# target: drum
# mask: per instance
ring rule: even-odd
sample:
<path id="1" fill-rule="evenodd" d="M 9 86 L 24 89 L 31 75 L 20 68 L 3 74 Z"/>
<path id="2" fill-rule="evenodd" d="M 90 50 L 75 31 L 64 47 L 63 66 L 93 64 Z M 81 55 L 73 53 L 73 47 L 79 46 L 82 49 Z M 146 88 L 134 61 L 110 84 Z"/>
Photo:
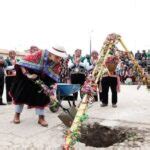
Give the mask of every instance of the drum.
<path id="1" fill-rule="evenodd" d="M 84 67 L 80 66 L 75 66 L 71 68 L 70 73 L 71 74 L 82 74 L 86 75 L 86 69 Z"/>

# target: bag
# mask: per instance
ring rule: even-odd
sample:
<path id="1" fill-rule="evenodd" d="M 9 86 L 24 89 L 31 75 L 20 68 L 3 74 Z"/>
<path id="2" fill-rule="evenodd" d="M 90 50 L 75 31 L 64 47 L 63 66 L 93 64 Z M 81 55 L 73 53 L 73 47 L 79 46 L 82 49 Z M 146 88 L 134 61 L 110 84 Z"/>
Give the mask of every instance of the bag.
<path id="1" fill-rule="evenodd" d="M 115 72 L 117 65 L 116 64 L 108 63 L 110 64 L 106 64 L 107 68 L 108 68 L 109 72 Z"/>

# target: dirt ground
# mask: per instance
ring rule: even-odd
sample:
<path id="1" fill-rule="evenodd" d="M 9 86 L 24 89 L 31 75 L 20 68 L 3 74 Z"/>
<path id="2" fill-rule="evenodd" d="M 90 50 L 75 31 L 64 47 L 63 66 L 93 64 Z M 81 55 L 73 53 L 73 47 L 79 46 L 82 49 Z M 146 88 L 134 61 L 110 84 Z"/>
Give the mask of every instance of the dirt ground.
<path id="1" fill-rule="evenodd" d="M 112 129 L 122 127 L 127 130 L 130 129 L 136 133 L 136 136 L 132 133 L 129 138 L 120 143 L 116 143 L 110 146 L 106 147 L 97 147 L 87 146 L 83 143 L 79 142 L 75 144 L 75 150 L 95 150 L 99 149 L 104 150 L 150 150 L 150 90 L 149 92 L 144 85 L 138 91 L 136 86 L 121 86 L 121 92 L 118 96 L 118 108 L 112 108 L 111 101 L 111 93 L 109 96 L 109 105 L 106 107 L 100 107 L 100 102 L 96 102 L 89 106 L 88 112 L 89 118 L 85 123 L 93 124 L 95 122 L 99 123 L 99 124 Z M 37 120 L 34 109 L 28 109 L 25 107 L 23 112 L 21 116 L 21 124 L 16 125 L 11 122 L 14 114 L 14 105 L 7 105 L 5 106 L 0 106 L 0 150 L 60 150 L 62 146 L 65 142 L 64 141 L 64 131 L 66 131 L 66 128 L 58 118 L 58 114 L 60 114 L 62 110 L 61 109 L 56 113 L 51 113 L 47 107 L 46 109 L 46 118 L 49 124 L 48 128 L 44 128 L 38 125 Z M 63 102 L 64 106 L 68 107 L 68 102 Z"/>

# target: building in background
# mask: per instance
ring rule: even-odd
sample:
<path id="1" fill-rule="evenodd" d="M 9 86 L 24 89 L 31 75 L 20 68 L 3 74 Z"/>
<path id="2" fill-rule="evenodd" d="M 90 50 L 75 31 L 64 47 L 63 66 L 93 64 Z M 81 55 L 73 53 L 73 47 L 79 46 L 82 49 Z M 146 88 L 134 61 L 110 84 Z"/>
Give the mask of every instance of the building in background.
<path id="1" fill-rule="evenodd" d="M 5 58 L 9 55 L 9 51 L 11 50 L 4 49 L 0 49 L 0 55 L 4 57 Z M 22 52 L 16 51 L 16 57 L 19 58 L 23 57 L 25 54 L 25 52 Z"/>

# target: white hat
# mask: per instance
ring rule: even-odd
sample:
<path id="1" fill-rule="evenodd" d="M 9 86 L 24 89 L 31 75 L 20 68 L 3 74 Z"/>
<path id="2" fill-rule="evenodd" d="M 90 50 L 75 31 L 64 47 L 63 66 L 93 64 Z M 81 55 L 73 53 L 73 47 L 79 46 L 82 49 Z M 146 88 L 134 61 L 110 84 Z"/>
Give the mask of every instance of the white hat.
<path id="1" fill-rule="evenodd" d="M 68 56 L 66 52 L 64 47 L 56 45 L 57 46 L 54 46 L 50 49 L 48 51 L 53 54 L 60 57 L 65 58 Z"/>

